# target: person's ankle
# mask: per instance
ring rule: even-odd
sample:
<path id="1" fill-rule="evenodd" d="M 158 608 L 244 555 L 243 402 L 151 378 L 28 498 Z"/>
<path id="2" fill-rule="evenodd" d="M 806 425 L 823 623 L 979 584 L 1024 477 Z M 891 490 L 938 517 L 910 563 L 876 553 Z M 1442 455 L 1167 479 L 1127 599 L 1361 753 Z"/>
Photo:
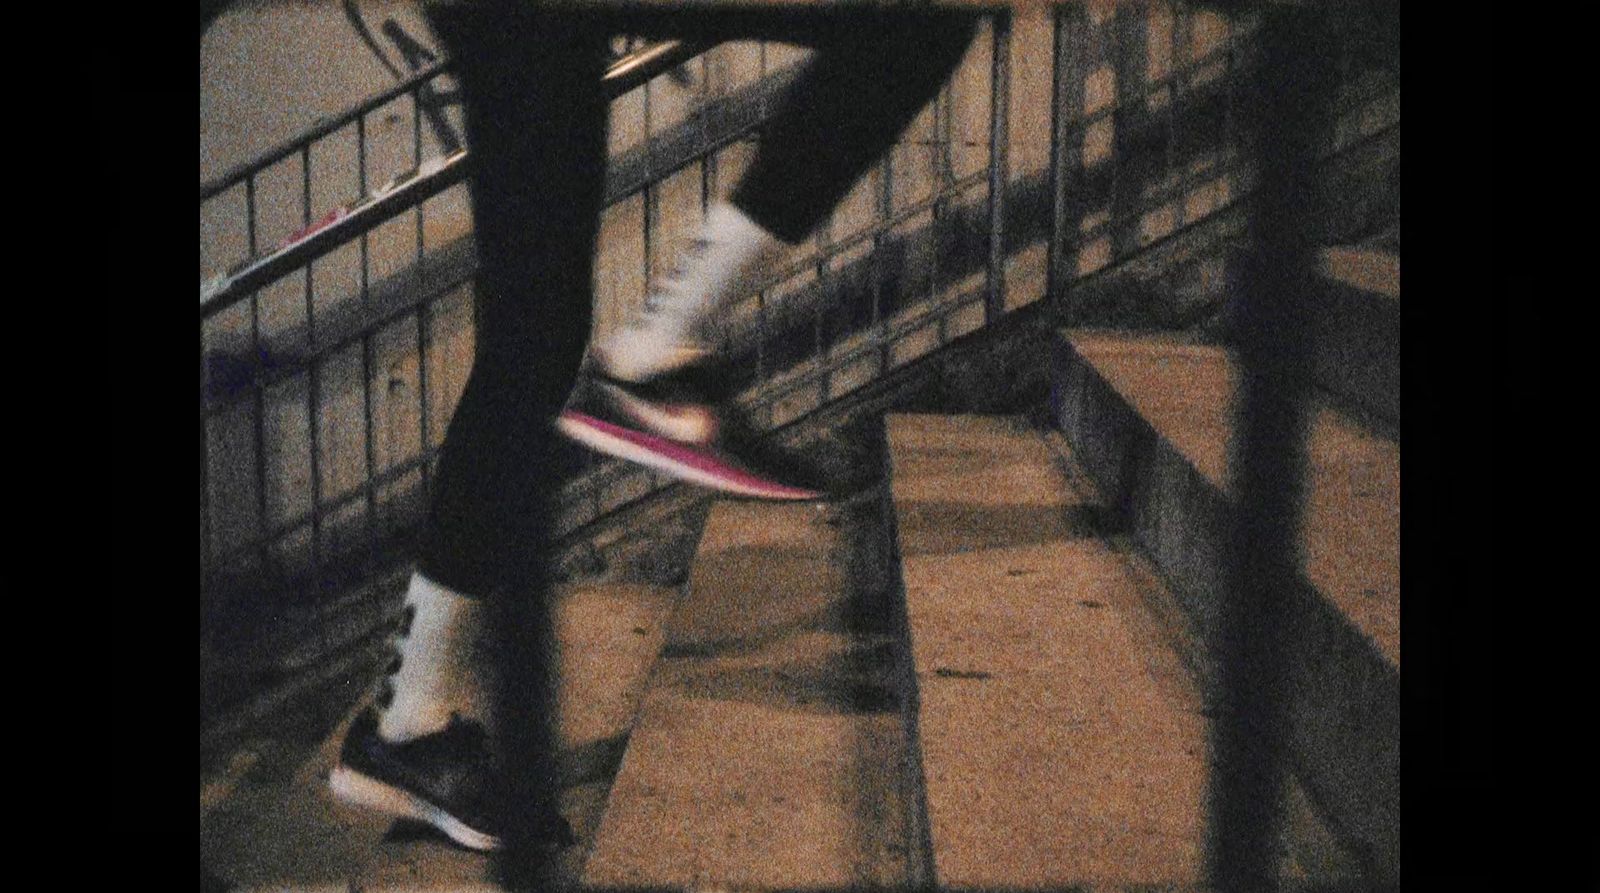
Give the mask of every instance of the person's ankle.
<path id="1" fill-rule="evenodd" d="M 602 376 L 634 384 L 639 384 L 692 366 L 701 365 L 711 360 L 713 354 L 708 348 L 698 345 L 676 345 L 665 350 L 654 344 L 643 350 L 640 342 L 647 336 L 637 334 L 630 338 L 623 334 L 613 338 L 603 346 L 591 348 L 590 359 L 594 367 Z"/>

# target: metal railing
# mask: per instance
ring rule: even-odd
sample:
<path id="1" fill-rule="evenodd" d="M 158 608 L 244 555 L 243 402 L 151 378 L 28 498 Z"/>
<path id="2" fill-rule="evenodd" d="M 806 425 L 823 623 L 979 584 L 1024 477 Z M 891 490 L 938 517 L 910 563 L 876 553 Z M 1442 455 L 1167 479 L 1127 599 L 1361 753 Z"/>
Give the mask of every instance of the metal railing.
<path id="1" fill-rule="evenodd" d="M 371 541 L 378 491 L 408 473 L 427 474 L 428 456 L 419 454 L 400 467 L 379 468 L 373 449 L 378 398 L 374 392 L 374 335 L 410 314 L 415 320 L 414 355 L 424 359 L 429 351 L 429 310 L 441 291 L 468 281 L 469 270 L 443 270 L 444 281 L 437 293 L 393 307 L 394 282 L 375 287 L 369 233 L 409 211 L 416 219 L 410 270 L 426 272 L 442 252 L 430 250 L 424 202 L 465 181 L 467 154 L 458 150 L 425 160 L 424 95 L 450 74 L 447 62 L 424 69 L 340 115 L 201 186 L 202 226 L 208 213 L 242 195 L 243 260 L 202 284 L 201 335 L 208 365 L 202 372 L 202 438 L 213 458 L 202 471 L 203 590 L 218 580 L 216 572 L 255 552 L 257 559 L 245 574 L 261 576 L 270 546 L 310 527 L 310 569 L 318 567 L 325 519 L 364 501 Z M 361 440 L 365 451 L 362 486 L 328 497 L 323 489 L 321 429 L 327 415 L 319 380 L 321 368 L 346 349 L 360 349 Z M 304 407 L 308 498 L 302 511 L 273 524 L 271 462 L 271 394 L 301 379 L 306 380 Z M 411 114 L 410 169 L 369 191 L 369 117 L 408 100 Z M 255 534 L 238 549 L 217 548 L 216 519 L 227 511 L 215 496 L 222 466 L 232 465 L 237 476 L 239 452 L 247 452 L 253 479 Z M 312 222 L 318 210 L 313 197 L 313 154 L 352 132 L 356 199 Z M 702 49 L 676 40 L 649 45 L 618 60 L 604 74 L 608 90 L 619 96 L 698 54 Z M 298 180 L 299 229 L 269 251 L 262 251 L 261 182 L 275 175 L 281 182 L 285 165 Z M 324 288 L 314 275 L 316 264 L 355 242 L 360 252 L 356 288 Z M 282 317 L 283 295 L 263 296 L 263 290 L 300 277 L 301 321 L 268 334 L 263 317 L 266 302 Z M 250 427 L 246 451 L 220 450 L 211 436 L 226 413 L 239 411 L 243 397 Z M 435 412 L 417 414 L 418 442 L 432 446 L 436 439 Z M 426 362 L 419 362 L 415 375 L 419 405 L 432 405 Z M 465 206 L 456 202 L 457 228 L 443 241 L 460 247 Z M 442 133 L 437 142 L 447 147 L 455 142 Z M 243 308 L 243 320 L 225 318 Z"/>
<path id="2" fill-rule="evenodd" d="M 208 318 L 251 296 L 256 290 L 313 261 L 465 179 L 467 152 L 453 146 L 457 140 L 440 135 L 449 151 L 425 162 L 421 160 L 423 94 L 448 72 L 448 63 L 438 63 L 408 78 L 340 116 L 314 125 L 309 131 L 200 186 L 201 204 L 242 184 L 246 194 L 246 219 L 254 233 L 256 216 L 255 183 L 264 170 L 292 156 L 299 156 L 301 169 L 310 172 L 312 146 L 352 125 L 357 133 L 356 152 L 360 173 L 360 199 L 332 210 L 315 224 L 311 222 L 312 211 L 308 173 L 303 197 L 304 227 L 270 251 L 258 254 L 253 240 L 247 257 L 226 272 L 211 277 L 202 284 L 200 301 L 201 319 Z M 416 150 L 415 165 L 368 194 L 365 169 L 367 150 L 366 115 L 401 97 L 410 97 L 413 109 L 412 143 Z M 699 54 L 705 48 L 681 41 L 665 41 L 644 47 L 613 63 L 603 75 L 609 96 L 618 97 Z"/>
<path id="3" fill-rule="evenodd" d="M 736 309 L 734 350 L 750 354 L 747 400 L 775 427 L 840 396 L 848 384 L 886 372 L 1049 292 L 1066 322 L 1097 319 L 1083 298 L 1139 258 L 1184 246 L 1165 266 L 1204 266 L 1242 229 L 1236 201 L 1251 188 L 1251 172 L 1232 147 L 1231 88 L 1248 53 L 1249 21 L 1228 29 L 1217 14 L 1173 5 L 1102 13 L 1076 6 L 1058 10 L 1048 45 L 1057 64 L 1045 99 L 1056 110 L 1045 133 L 1027 133 L 1049 162 L 1007 172 L 1013 129 L 1004 110 L 1013 103 L 1007 71 L 1012 34 L 992 28 L 923 123 L 873 173 L 843 210 L 803 257 L 776 272 Z M 214 292 L 202 311 L 202 342 L 213 349 L 202 413 L 217 457 L 206 473 L 201 530 L 207 582 L 280 576 L 263 573 L 284 552 L 300 551 L 302 575 L 319 570 L 323 552 L 349 551 L 353 544 L 323 541 L 353 513 L 365 515 L 369 554 L 404 527 L 425 493 L 428 468 L 469 352 L 470 250 L 460 238 L 430 250 L 424 235 L 424 199 L 448 190 L 464 170 L 460 154 L 423 163 L 422 110 L 415 91 L 449 74 L 442 64 L 424 71 L 201 190 L 211 201 L 242 188 L 248 198 L 271 166 L 298 157 L 304 227 L 312 226 L 308 160 L 316 143 L 352 129 L 364 160 L 364 117 L 411 95 L 413 176 L 399 180 L 369 208 L 340 219 L 256 267 L 245 287 Z M 758 128 L 776 91 L 755 84 L 615 159 L 607 215 L 638 224 L 638 238 L 602 246 L 603 266 L 627 268 L 624 285 L 601 283 L 601 293 L 631 291 L 636 301 L 657 267 L 664 220 L 691 218 L 723 186 L 717 168 Z M 566 527 L 573 530 L 665 485 L 637 469 L 602 462 L 567 488 Z M 374 283 L 367 236 L 374 227 L 391 227 L 403 212 L 416 217 L 411 266 L 387 281 Z M 619 95 L 685 60 L 692 47 L 657 46 L 610 69 Z M 329 300 L 313 269 L 349 250 L 352 238 L 359 252 L 354 301 Z M 1383 85 L 1352 90 L 1346 105 L 1357 111 L 1382 98 Z M 264 339 L 263 303 L 296 323 Z M 1042 272 L 1021 269 L 1013 258 L 1043 246 L 1049 256 Z M 987 123 L 959 120 L 987 103 Z M 250 245 L 261 228 L 247 199 Z M 323 386 L 330 376 L 344 378 L 343 390 Z M 376 523 L 392 500 L 391 524 Z"/>

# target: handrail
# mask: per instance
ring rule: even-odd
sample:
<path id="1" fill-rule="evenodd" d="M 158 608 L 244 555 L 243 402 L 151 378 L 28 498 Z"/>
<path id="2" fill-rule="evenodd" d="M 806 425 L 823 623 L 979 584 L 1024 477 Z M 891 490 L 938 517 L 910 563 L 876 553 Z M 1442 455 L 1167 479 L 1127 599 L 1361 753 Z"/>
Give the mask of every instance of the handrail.
<path id="1" fill-rule="evenodd" d="M 304 132 L 262 153 L 252 160 L 239 164 L 200 186 L 200 201 L 212 198 L 246 178 L 300 150 L 304 145 L 334 132 L 375 109 L 415 89 L 431 79 L 447 72 L 451 65 L 450 60 L 442 60 L 419 70 L 335 117 L 320 119 Z M 618 60 L 608 67 L 603 79 L 621 83 L 624 92 L 638 85 L 640 79 L 647 80 L 707 49 L 703 46 L 683 55 L 690 45 L 684 41 L 668 40 L 650 44 Z"/>
<path id="2" fill-rule="evenodd" d="M 347 126 L 358 118 L 412 90 L 446 71 L 450 65 L 449 59 L 426 67 L 335 117 L 321 118 L 304 132 L 264 152 L 252 160 L 242 163 L 201 185 L 199 198 L 202 202 L 232 187 L 237 183 L 300 150 L 307 144 Z"/>
<path id="3" fill-rule="evenodd" d="M 250 259 L 200 284 L 200 317 L 202 321 L 226 309 L 243 296 L 316 259 L 465 179 L 468 151 L 460 150 L 397 176 L 355 204 L 334 210 L 323 222 L 300 232 L 272 251 Z M 614 99 L 712 47 L 713 43 L 672 40 L 654 43 L 611 64 L 601 78 L 608 99 Z M 293 152 L 302 150 L 308 142 L 333 131 L 440 72 L 449 62 L 442 62 L 363 103 L 341 117 L 321 123 L 306 135 L 272 150 L 240 169 L 244 178 Z M 202 187 L 202 200 L 207 197 L 206 191 L 217 183 Z M 216 192 L 234 184 L 225 182 Z"/>
<path id="4" fill-rule="evenodd" d="M 301 232 L 273 251 L 251 259 L 227 272 L 202 283 L 200 293 L 200 321 L 220 313 L 253 291 L 316 259 L 465 179 L 467 151 L 459 151 L 429 162 L 390 181 L 356 205 L 335 211 L 322 223 Z"/>

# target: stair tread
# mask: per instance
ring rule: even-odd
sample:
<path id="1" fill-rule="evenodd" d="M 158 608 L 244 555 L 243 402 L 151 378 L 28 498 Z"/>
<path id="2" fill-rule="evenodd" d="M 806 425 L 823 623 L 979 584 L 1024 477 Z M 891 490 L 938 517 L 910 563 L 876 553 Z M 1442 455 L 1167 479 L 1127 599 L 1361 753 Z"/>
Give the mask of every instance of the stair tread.
<path id="1" fill-rule="evenodd" d="M 344 806 L 329 793 L 325 777 L 335 763 L 349 722 L 368 702 L 364 697 L 324 739 L 305 739 L 308 718 L 297 713 L 277 716 L 271 731 L 245 741 L 224 771 L 202 780 L 201 857 L 214 874 L 246 887 L 345 890 L 353 884 L 364 890 L 416 889 L 418 883 L 467 890 L 495 890 L 484 856 L 445 844 L 433 833 L 396 834 L 396 823 L 386 817 Z M 592 583 L 560 587 L 553 602 L 557 641 L 561 646 L 558 666 L 563 809 L 582 839 L 589 839 L 599 819 L 614 757 L 608 751 L 630 726 L 643 679 L 659 647 L 671 598 L 670 590 L 655 586 Z M 582 858 L 581 846 L 562 853 L 561 869 L 575 876 Z"/>
<path id="2" fill-rule="evenodd" d="M 1343 612 L 1395 667 L 1400 663 L 1399 515 L 1400 445 L 1366 429 L 1318 398 L 1308 412 L 1307 474 L 1300 543 L 1305 577 Z M 1219 491 L 1229 492 L 1228 453 L 1239 382 L 1238 364 L 1227 348 L 1195 342 L 1185 336 L 1068 331 L 1062 333 L 1077 354 L 1095 369 L 1118 394 Z"/>
<path id="3" fill-rule="evenodd" d="M 903 719 L 887 688 L 887 660 L 876 659 L 842 620 L 853 578 L 841 556 L 854 529 L 827 506 L 721 502 L 711 512 L 685 593 L 670 619 L 664 651 L 654 670 L 582 880 L 596 886 L 667 886 L 714 884 L 761 888 L 848 887 L 899 882 L 905 873 L 903 810 L 892 805 L 903 745 Z"/>
<path id="4" fill-rule="evenodd" d="M 1285 632 L 1295 639 L 1283 669 L 1290 716 L 1290 748 L 1298 776 L 1375 883 L 1398 877 L 1400 804 L 1399 444 L 1347 419 L 1315 397 L 1307 415 L 1304 491 L 1298 540 L 1299 585 L 1285 587 Z M 1226 468 L 1238 374 L 1227 351 L 1178 336 L 1064 330 L 1055 344 L 1053 413 L 1082 464 L 1130 527 L 1132 537 L 1170 585 L 1203 648 L 1196 651 L 1203 676 L 1216 679 L 1208 651 L 1224 636 L 1231 507 Z"/>
<path id="5" fill-rule="evenodd" d="M 919 730 L 936 875 L 942 887 L 1059 887 L 1071 884 L 1193 884 L 1199 876 L 1203 831 L 1205 724 L 1198 696 L 1170 653 L 1154 644 L 1125 560 L 1092 531 L 1098 509 L 1056 471 L 1044 441 L 1012 420 L 989 417 L 891 416 L 889 423 L 894 495 L 919 699 Z"/>

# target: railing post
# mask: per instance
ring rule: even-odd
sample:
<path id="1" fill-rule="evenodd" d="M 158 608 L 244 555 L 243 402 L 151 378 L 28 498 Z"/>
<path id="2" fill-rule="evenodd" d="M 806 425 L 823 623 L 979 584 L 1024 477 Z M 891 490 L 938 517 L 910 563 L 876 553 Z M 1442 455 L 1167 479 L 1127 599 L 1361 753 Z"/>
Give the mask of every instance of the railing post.
<path id="1" fill-rule="evenodd" d="M 1270 891 L 1278 888 L 1278 838 L 1283 782 L 1292 733 L 1289 608 L 1300 586 L 1297 542 L 1304 467 L 1305 305 L 1312 277 L 1314 160 L 1326 95 L 1331 54 L 1320 50 L 1317 10 L 1264 5 L 1258 68 L 1248 73 L 1241 111 L 1259 178 L 1250 223 L 1254 250 L 1239 282 L 1241 392 L 1231 466 L 1237 502 L 1216 653 L 1219 709 L 1212 727 L 1208 883 L 1217 890 Z"/>
<path id="2" fill-rule="evenodd" d="M 271 562 L 267 492 L 265 417 L 267 406 L 265 387 L 259 376 L 252 376 L 251 386 L 253 402 L 252 434 L 256 505 L 259 536 L 259 550 L 258 559 L 264 576 L 270 568 Z M 250 174 L 246 179 L 247 250 L 252 257 L 258 252 L 259 240 L 256 210 L 257 203 L 255 174 Z M 252 290 L 250 294 L 250 349 L 253 360 L 263 355 L 260 325 L 260 291 Z"/>
<path id="3" fill-rule="evenodd" d="M 1005 313 L 1005 280 L 1004 195 L 1009 176 L 1009 125 L 1011 13 L 997 12 L 992 19 L 992 39 L 989 154 L 989 210 L 988 261 L 985 306 L 985 324 L 992 323 Z"/>
<path id="4" fill-rule="evenodd" d="M 419 446 L 421 503 L 426 504 L 430 490 L 431 472 L 427 457 L 430 450 L 428 358 L 428 302 L 424 301 L 416 307 L 417 326 L 416 335 L 418 366 Z M 413 165 L 420 171 L 422 160 L 420 95 L 413 93 Z M 419 202 L 416 208 L 416 235 L 414 263 L 420 264 L 426 252 L 425 221 L 425 203 Z"/>
<path id="5" fill-rule="evenodd" d="M 1068 258 L 1076 254 L 1068 251 L 1067 235 L 1069 227 L 1075 230 L 1079 215 L 1071 212 L 1081 190 L 1080 175 L 1083 160 L 1081 131 L 1076 141 L 1071 138 L 1083 107 L 1083 72 L 1086 49 L 1086 11 L 1081 5 L 1058 6 L 1053 13 L 1052 117 L 1051 173 L 1052 211 L 1047 270 L 1047 296 L 1059 306 L 1065 307 L 1065 291 L 1072 278 L 1067 268 Z"/>
<path id="6" fill-rule="evenodd" d="M 307 262 L 304 273 L 308 353 L 312 358 L 307 367 L 307 406 L 310 486 L 310 578 L 316 586 L 320 581 L 322 490 L 320 472 L 321 461 L 319 427 L 321 415 L 320 396 L 320 377 L 318 373 L 315 285 L 313 263 Z M 311 143 L 306 143 L 301 152 L 302 174 L 302 226 L 310 227 L 311 220 Z"/>
<path id="7" fill-rule="evenodd" d="M 887 230 L 882 230 L 894 217 L 894 149 L 890 148 L 882 160 L 878 189 L 875 197 L 876 215 L 874 223 L 873 247 L 870 259 L 870 290 L 871 306 L 870 329 L 878 374 L 884 374 L 890 367 L 888 328 L 883 311 L 885 277 L 881 252 L 886 241 Z M 939 142 L 940 126 L 937 117 L 939 99 L 935 98 L 934 105 L 936 118 L 934 140 Z M 936 192 L 943 184 L 934 187 Z"/>
<path id="8" fill-rule="evenodd" d="M 374 335 L 382 326 L 362 331 L 362 387 L 364 427 L 364 472 L 366 485 L 365 504 L 367 519 L 367 547 L 369 567 L 375 569 L 379 536 L 377 498 L 376 423 L 373 391 L 374 353 Z M 360 300 L 364 308 L 371 305 L 371 270 L 370 231 L 360 235 Z M 366 115 L 357 118 L 358 194 L 365 197 L 368 190 Z"/>

